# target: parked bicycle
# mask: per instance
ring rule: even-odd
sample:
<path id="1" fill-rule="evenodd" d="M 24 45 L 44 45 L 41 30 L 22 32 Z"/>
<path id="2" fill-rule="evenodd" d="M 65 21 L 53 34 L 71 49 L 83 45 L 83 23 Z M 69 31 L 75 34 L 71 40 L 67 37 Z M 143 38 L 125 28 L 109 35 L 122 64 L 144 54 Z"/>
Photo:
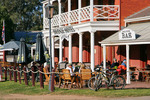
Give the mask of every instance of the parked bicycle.
<path id="1" fill-rule="evenodd" d="M 100 71 L 101 68 L 97 67 L 99 68 L 96 68 L 95 70 L 97 73 L 98 74 L 93 77 L 89 79 L 88 84 L 89 89 L 97 91 L 98 90 L 102 87 L 103 83 L 104 82 L 108 87 L 112 86 L 114 88 L 112 89 L 118 90 L 119 89 L 123 89 L 124 88 L 126 84 L 125 80 L 122 76 L 118 75 L 117 74 L 116 70 L 109 70 L 108 69 L 109 73 L 105 73 L 104 71 Z"/>

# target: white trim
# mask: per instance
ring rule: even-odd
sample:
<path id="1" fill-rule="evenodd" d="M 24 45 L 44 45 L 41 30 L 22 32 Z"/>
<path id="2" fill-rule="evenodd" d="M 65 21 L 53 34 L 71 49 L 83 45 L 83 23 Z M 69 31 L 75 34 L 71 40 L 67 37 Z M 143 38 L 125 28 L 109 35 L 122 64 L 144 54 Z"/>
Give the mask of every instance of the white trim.
<path id="1" fill-rule="evenodd" d="M 103 45 L 103 66 L 105 73 L 106 71 L 106 47 L 107 46 Z"/>
<path id="2" fill-rule="evenodd" d="M 79 14 L 79 20 L 78 18 L 79 22 L 80 25 L 81 21 L 80 19 L 81 17 L 80 11 L 81 12 L 80 10 L 81 8 L 82 3 L 81 5 L 81 0 L 78 0 L 78 4 Z"/>
<path id="3" fill-rule="evenodd" d="M 73 29 L 74 27 L 75 32 L 72 33 L 84 32 L 91 31 L 93 29 L 97 31 L 118 31 L 119 29 L 119 21 L 102 21 L 98 22 L 88 22 L 75 25 L 72 25 Z M 45 36 L 49 36 L 49 32 L 48 29 L 46 30 L 42 30 L 42 32 L 44 35 Z M 52 36 L 60 36 L 58 34 L 54 34 L 52 30 Z M 69 26 L 65 26 L 63 27 L 67 27 Z M 52 28 L 55 29 L 57 28 Z M 63 28 L 62 26 L 61 28 Z"/>
<path id="4" fill-rule="evenodd" d="M 59 12 L 59 28 L 60 26 L 60 22 L 62 21 L 60 21 L 61 9 L 61 0 L 58 0 L 59 8 L 58 6 Z"/>
<path id="5" fill-rule="evenodd" d="M 95 31 L 96 30 L 94 30 L 90 32 L 90 41 L 91 45 L 90 43 L 91 47 L 90 46 L 91 54 L 91 58 L 90 56 L 91 60 L 91 69 L 93 73 L 94 71 L 95 63 L 95 59 L 94 48 L 95 44 L 94 40 L 95 42 L 94 37 L 95 33 L 94 35 Z"/>
<path id="6" fill-rule="evenodd" d="M 104 45 L 109 46 L 113 45 L 111 46 L 120 45 L 135 45 L 146 44 L 150 44 L 150 42 L 136 42 L 124 43 L 114 43 L 110 44 L 112 43 L 107 43 L 107 44 L 99 42 L 102 46 Z"/>
<path id="7" fill-rule="evenodd" d="M 81 62 L 82 64 L 83 60 L 83 33 L 78 33 L 79 35 L 79 62 Z"/>
<path id="8" fill-rule="evenodd" d="M 90 0 L 90 21 L 93 21 L 93 4 L 94 4 L 93 0 Z"/>
<path id="9" fill-rule="evenodd" d="M 127 69 L 126 71 L 127 75 L 126 73 L 127 77 L 126 83 L 129 84 L 130 84 L 130 78 L 129 65 L 130 65 L 129 62 L 129 45 L 127 43 L 126 48 L 126 63 L 127 67 L 126 65 Z"/>
<path id="10" fill-rule="evenodd" d="M 62 44 L 61 37 L 59 37 L 60 41 L 59 39 L 59 63 L 63 62 L 62 61 L 63 54 L 62 51 Z"/>
<path id="11" fill-rule="evenodd" d="M 68 0 L 68 23 L 70 26 L 70 18 L 71 6 L 71 0 Z"/>
<path id="12" fill-rule="evenodd" d="M 40 2 L 44 4 L 48 3 L 49 0 L 45 0 L 45 1 Z M 58 1 L 56 0 L 50 0 L 51 3 L 55 1 Z"/>
<path id="13" fill-rule="evenodd" d="M 52 51 L 52 56 L 51 54 L 52 60 L 52 67 L 55 68 L 55 63 L 54 65 L 55 61 L 55 41 L 54 43 L 55 37 L 53 35 L 51 38 L 52 43 L 51 41 L 51 43 L 52 49 L 51 47 Z"/>
<path id="14" fill-rule="evenodd" d="M 69 63 L 72 63 L 72 34 L 69 34 Z"/>
<path id="15" fill-rule="evenodd" d="M 139 21 L 150 20 L 150 16 L 146 16 L 144 17 L 139 17 L 135 18 L 125 19 L 124 20 L 126 23 Z"/>

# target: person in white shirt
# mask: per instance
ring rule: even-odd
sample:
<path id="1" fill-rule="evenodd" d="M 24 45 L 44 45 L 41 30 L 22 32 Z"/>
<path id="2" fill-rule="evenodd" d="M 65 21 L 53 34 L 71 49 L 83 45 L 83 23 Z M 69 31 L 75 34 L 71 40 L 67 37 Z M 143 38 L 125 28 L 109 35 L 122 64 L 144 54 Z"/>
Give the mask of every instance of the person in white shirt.
<path id="1" fill-rule="evenodd" d="M 71 76 L 74 76 L 73 71 L 72 64 L 68 64 L 66 68 L 67 69 L 70 71 Z"/>

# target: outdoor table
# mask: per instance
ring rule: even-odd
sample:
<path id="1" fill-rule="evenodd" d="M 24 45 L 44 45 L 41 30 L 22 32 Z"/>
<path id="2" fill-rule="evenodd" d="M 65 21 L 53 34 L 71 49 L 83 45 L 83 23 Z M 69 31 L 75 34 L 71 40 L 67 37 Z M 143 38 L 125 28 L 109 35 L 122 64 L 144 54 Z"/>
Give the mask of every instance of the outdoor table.
<path id="1" fill-rule="evenodd" d="M 137 70 L 136 67 L 130 66 L 129 70 L 130 68 L 130 71 L 133 71 L 129 74 L 131 75 L 131 80 L 136 80 L 136 76 L 139 75 L 135 72 L 133 72 Z"/>

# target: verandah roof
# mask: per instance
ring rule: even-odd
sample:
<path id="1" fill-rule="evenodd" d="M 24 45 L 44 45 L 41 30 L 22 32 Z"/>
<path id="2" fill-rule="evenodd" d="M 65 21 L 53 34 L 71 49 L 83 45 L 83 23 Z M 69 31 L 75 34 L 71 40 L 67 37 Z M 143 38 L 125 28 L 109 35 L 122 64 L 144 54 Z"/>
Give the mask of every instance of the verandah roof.
<path id="1" fill-rule="evenodd" d="M 119 45 L 132 44 L 130 45 L 135 44 L 150 44 L 150 22 L 142 22 L 144 23 L 140 23 L 132 24 L 125 28 L 126 29 L 130 29 L 134 31 L 136 35 L 136 39 L 134 40 L 119 40 L 119 32 L 121 31 L 119 31 L 116 33 L 112 35 L 99 43 L 103 44 L 101 45 Z"/>

